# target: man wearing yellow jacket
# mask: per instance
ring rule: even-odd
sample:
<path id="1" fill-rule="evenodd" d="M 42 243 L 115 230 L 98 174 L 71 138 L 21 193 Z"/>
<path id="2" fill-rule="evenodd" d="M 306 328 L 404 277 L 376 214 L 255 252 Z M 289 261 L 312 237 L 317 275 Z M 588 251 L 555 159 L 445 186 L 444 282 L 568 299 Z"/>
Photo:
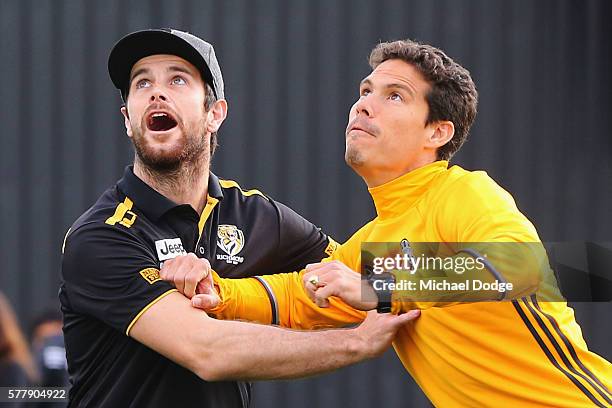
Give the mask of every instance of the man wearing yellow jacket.
<path id="1" fill-rule="evenodd" d="M 612 406 L 610 393 L 612 368 L 609 362 L 588 350 L 572 310 L 559 298 L 550 269 L 542 266 L 539 237 L 532 223 L 518 210 L 512 197 L 483 172 L 471 172 L 456 166 L 448 167 L 448 160 L 463 144 L 476 114 L 477 93 L 469 73 L 438 49 L 408 41 L 379 44 L 370 55 L 371 74 L 361 82 L 359 98 L 351 109 L 346 134 L 346 162 L 367 182 L 378 216 L 359 230 L 328 259 L 298 272 L 235 280 L 214 278 L 221 302 L 213 309 L 214 295 L 185 293 L 196 307 L 204 307 L 221 319 L 243 319 L 294 328 L 307 329 L 348 325 L 364 320 L 366 310 L 388 308 L 397 314 L 413 308 L 423 309 L 420 319 L 399 330 L 393 345 L 404 366 L 435 406 L 554 406 L 559 407 Z M 436 298 L 417 298 L 408 291 L 389 292 L 390 298 L 384 299 L 384 291 L 373 292 L 355 271 L 362 272 L 362 243 L 396 242 L 406 251 L 412 243 L 458 243 L 454 258 L 474 258 L 486 264 L 478 276 L 489 282 L 497 281 L 514 284 L 502 296 L 496 291 L 449 294 Z M 494 251 L 486 261 L 481 252 L 470 250 L 470 242 L 477 249 L 481 243 L 496 244 L 527 243 L 534 246 L 503 255 L 503 251 Z M 199 280 L 206 276 L 206 271 L 171 271 L 175 281 Z M 391 278 L 394 283 L 401 273 Z"/>

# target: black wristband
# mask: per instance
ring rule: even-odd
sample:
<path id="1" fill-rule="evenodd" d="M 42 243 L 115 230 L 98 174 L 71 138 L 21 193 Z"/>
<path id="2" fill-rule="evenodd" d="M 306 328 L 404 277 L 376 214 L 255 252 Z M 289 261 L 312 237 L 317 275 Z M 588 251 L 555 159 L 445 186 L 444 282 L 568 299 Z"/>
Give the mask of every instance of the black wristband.
<path id="1" fill-rule="evenodd" d="M 389 288 L 390 284 L 394 284 L 396 280 L 394 274 L 387 272 L 376 274 L 373 273 L 369 274 L 367 280 L 374 290 L 378 298 L 378 301 L 376 309 L 378 313 L 390 313 L 392 306 L 392 297 L 393 291 Z"/>

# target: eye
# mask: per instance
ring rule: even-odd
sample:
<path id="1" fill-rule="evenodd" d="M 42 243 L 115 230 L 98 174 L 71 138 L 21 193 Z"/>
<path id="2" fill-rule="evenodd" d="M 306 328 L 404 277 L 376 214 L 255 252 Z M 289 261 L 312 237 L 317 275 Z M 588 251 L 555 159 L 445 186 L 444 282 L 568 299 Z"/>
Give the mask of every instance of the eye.
<path id="1" fill-rule="evenodd" d="M 178 76 L 176 77 L 174 77 L 171 82 L 174 85 L 186 85 L 186 81 L 182 77 Z"/>
<path id="2" fill-rule="evenodd" d="M 362 88 L 360 92 L 360 96 L 366 96 L 371 93 L 370 89 L 368 88 Z"/>
<path id="3" fill-rule="evenodd" d="M 148 80 L 144 79 L 141 79 L 136 83 L 135 88 L 138 89 L 147 88 L 151 86 L 151 84 Z"/>
<path id="4" fill-rule="evenodd" d="M 393 100 L 394 101 L 403 101 L 403 100 L 402 96 L 398 93 L 396 92 L 394 92 L 390 94 L 389 99 Z"/>

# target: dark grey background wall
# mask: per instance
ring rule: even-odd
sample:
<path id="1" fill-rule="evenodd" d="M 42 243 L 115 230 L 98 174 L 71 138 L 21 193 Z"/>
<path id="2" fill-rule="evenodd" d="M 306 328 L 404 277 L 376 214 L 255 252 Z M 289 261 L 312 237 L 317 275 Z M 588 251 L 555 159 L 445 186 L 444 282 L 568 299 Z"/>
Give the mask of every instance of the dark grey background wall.
<path id="1" fill-rule="evenodd" d="M 119 176 L 133 154 L 122 127 L 118 97 L 106 73 L 106 57 L 113 43 L 127 32 L 148 27 L 174 26 L 194 33 L 214 42 L 223 69 L 230 111 L 220 134 L 221 147 L 214 160 L 214 171 L 247 187 L 258 187 L 305 215 L 341 241 L 375 214 L 363 183 L 343 164 L 344 130 L 348 109 L 358 94 L 358 82 L 369 72 L 365 57 L 378 41 L 412 37 L 441 47 L 470 70 L 480 90 L 480 111 L 470 139 L 453 161 L 469 169 L 484 169 L 514 194 L 520 208 L 535 222 L 543 240 L 612 240 L 612 140 L 610 131 L 612 52 L 612 4 L 608 1 L 525 0 L 423 1 L 382 0 L 256 1 L 117 1 L 1 0 L 0 5 L 0 59 L 2 78 L 0 97 L 1 148 L 0 153 L 0 287 L 14 303 L 24 323 L 46 304 L 56 300 L 60 246 L 66 228 Z M 311 380 L 260 384 L 255 394 L 259 406 L 424 406 L 428 403 L 390 352 L 384 358 Z M 611 358 L 610 303 L 574 305 L 589 345 L 600 354 Z"/>

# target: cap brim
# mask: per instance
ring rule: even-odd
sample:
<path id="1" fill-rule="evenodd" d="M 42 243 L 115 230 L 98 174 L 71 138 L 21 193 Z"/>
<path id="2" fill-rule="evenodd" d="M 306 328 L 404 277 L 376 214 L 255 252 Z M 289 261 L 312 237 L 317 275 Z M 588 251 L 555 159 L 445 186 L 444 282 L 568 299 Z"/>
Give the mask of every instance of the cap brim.
<path id="1" fill-rule="evenodd" d="M 124 37 L 117 42 L 110 53 L 108 61 L 108 68 L 111 79 L 113 83 L 121 92 L 124 99 L 125 100 L 130 81 L 130 75 L 132 68 L 136 62 L 145 57 L 157 54 L 166 54 L 175 55 L 185 59 L 191 63 L 199 69 L 203 76 L 203 80 L 212 86 L 213 78 L 209 68 L 203 58 L 193 46 L 186 41 L 168 31 L 160 30 L 145 30 L 132 33 Z"/>

